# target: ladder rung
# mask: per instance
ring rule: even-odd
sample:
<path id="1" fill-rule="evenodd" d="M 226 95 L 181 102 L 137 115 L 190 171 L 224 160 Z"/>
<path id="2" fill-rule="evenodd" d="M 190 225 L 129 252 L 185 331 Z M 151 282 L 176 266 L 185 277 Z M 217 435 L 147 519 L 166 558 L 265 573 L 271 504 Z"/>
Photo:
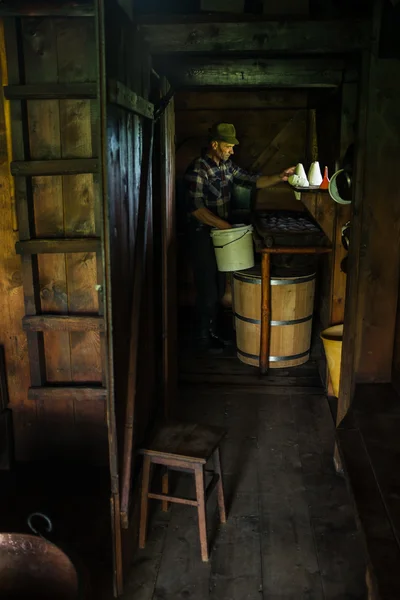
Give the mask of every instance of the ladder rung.
<path id="1" fill-rule="evenodd" d="M 4 87 L 4 93 L 6 98 L 10 100 L 31 100 L 40 99 L 44 100 L 61 99 L 93 99 L 97 97 L 97 83 L 44 83 L 42 84 L 12 85 Z"/>
<path id="2" fill-rule="evenodd" d="M 13 161 L 10 166 L 12 176 L 43 176 L 68 175 L 90 173 L 96 173 L 99 168 L 99 160 L 96 158 L 83 158 L 81 159 L 62 159 L 48 160 L 26 161 Z"/>
<path id="3" fill-rule="evenodd" d="M 46 386 L 44 387 L 30 387 L 28 393 L 28 398 L 31 400 L 61 400 L 73 398 L 79 400 L 83 400 L 87 399 L 103 401 L 106 399 L 107 389 L 99 386 Z"/>
<path id="4" fill-rule="evenodd" d="M 66 331 L 73 332 L 96 331 L 104 331 L 104 320 L 101 316 L 79 315 L 37 315 L 33 316 L 25 316 L 23 319 L 23 329 L 26 331 Z"/>
<path id="5" fill-rule="evenodd" d="M 43 254 L 48 253 L 52 254 L 59 253 L 70 253 L 91 252 L 95 252 L 101 249 L 101 242 L 100 238 L 73 238 L 69 239 L 63 238 L 41 239 L 36 239 L 16 242 L 16 254 Z"/>

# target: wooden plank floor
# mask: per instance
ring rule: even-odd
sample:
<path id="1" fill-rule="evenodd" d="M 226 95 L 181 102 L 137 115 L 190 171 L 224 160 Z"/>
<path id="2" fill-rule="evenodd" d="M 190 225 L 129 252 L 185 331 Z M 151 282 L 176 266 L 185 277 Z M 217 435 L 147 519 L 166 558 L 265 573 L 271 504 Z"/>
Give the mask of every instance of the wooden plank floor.
<path id="1" fill-rule="evenodd" d="M 222 448 L 222 463 L 228 512 L 227 525 L 218 525 L 215 491 L 210 498 L 208 506 L 208 524 L 211 550 L 210 563 L 202 563 L 200 557 L 196 509 L 175 504 L 168 513 L 161 513 L 159 503 L 154 503 L 146 549 L 137 551 L 123 598 L 127 600 L 266 600 L 329 599 L 346 600 L 366 598 L 364 582 L 365 568 L 362 542 L 356 528 L 354 513 L 344 479 L 335 474 L 332 461 L 334 428 L 328 404 L 316 377 L 315 366 L 311 363 L 288 373 L 280 370 L 261 382 L 254 370 L 245 374 L 240 363 L 226 363 L 229 358 L 221 357 L 216 374 L 207 372 L 206 359 L 182 370 L 184 383 L 181 387 L 180 402 L 182 419 L 224 426 L 228 432 Z M 176 491 L 194 494 L 194 489 L 189 475 L 178 474 Z M 242 377 L 232 380 L 232 365 Z M 190 373 L 197 376 L 193 382 L 186 376 Z"/>

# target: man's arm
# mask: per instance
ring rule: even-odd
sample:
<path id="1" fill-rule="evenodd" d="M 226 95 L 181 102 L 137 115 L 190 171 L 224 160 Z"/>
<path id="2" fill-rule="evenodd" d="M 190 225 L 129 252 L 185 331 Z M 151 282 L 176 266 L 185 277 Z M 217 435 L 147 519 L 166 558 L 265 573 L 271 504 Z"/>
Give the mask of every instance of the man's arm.
<path id="1" fill-rule="evenodd" d="M 231 224 L 217 216 L 205 207 L 203 207 L 198 209 L 191 213 L 196 219 L 205 224 L 219 229 L 229 229 L 232 227 Z"/>
<path id="2" fill-rule="evenodd" d="M 293 174 L 295 170 L 295 167 L 291 167 L 283 171 L 282 173 L 269 176 L 260 175 L 255 173 L 251 173 L 241 168 L 236 165 L 232 165 L 233 169 L 232 170 L 235 181 L 242 182 L 246 182 L 255 183 L 257 189 L 261 189 L 271 187 L 281 182 L 287 181 L 289 176 Z"/>
<path id="3" fill-rule="evenodd" d="M 204 198 L 207 176 L 203 169 L 195 167 L 187 173 L 186 172 L 185 179 L 187 190 L 186 194 L 187 202 L 187 209 L 196 219 L 205 224 L 220 229 L 228 229 L 232 227 L 228 222 L 213 214 L 204 204 Z"/>
<path id="4" fill-rule="evenodd" d="M 260 176 L 256 181 L 256 185 L 257 189 L 262 189 L 266 188 L 271 187 L 281 182 L 287 181 L 289 176 L 293 174 L 295 170 L 295 167 L 292 167 L 285 170 L 279 174 L 268 176 Z"/>

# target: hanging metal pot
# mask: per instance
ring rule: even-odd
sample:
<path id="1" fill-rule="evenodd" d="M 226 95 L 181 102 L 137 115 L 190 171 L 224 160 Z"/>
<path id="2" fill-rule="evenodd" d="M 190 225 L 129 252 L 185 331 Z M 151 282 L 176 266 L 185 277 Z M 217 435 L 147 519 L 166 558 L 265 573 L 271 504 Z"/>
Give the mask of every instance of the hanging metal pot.
<path id="1" fill-rule="evenodd" d="M 83 599 L 82 589 L 77 570 L 68 556 L 57 546 L 45 538 L 32 524 L 32 519 L 38 517 L 44 520 L 46 524 L 46 533 L 50 533 L 53 528 L 51 521 L 47 516 L 41 513 L 33 513 L 28 518 L 27 523 L 34 535 L 17 533 L 0 533 L 0 598 L 6 600 L 79 600 Z"/>

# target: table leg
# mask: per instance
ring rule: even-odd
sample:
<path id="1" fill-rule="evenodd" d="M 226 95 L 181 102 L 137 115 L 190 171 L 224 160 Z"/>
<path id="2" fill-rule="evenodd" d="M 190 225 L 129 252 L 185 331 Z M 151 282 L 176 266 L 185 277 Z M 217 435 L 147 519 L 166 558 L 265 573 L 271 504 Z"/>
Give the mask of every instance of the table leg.
<path id="1" fill-rule="evenodd" d="M 261 304 L 261 323 L 260 346 L 260 370 L 262 375 L 267 374 L 269 365 L 270 335 L 271 307 L 270 265 L 270 253 L 262 253 Z"/>

